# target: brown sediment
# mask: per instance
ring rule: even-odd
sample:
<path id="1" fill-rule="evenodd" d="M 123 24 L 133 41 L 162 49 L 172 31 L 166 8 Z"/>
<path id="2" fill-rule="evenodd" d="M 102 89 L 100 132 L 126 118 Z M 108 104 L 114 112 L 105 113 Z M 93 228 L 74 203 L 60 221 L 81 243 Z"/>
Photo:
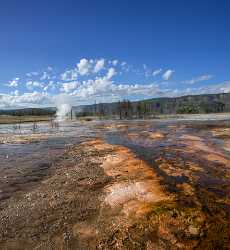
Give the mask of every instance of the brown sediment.
<path id="1" fill-rule="evenodd" d="M 1 223 L 0 232 L 0 249 L 88 249 L 89 245 L 93 250 L 98 238 L 93 237 L 95 232 L 93 225 L 87 226 L 89 221 L 98 215 L 100 208 L 100 197 L 102 194 L 102 189 L 109 180 L 100 166 L 101 162 L 100 158 L 107 152 L 101 151 L 99 156 L 97 152 L 81 145 L 66 152 L 64 159 L 57 163 L 56 170 L 49 178 L 43 180 L 37 188 L 30 192 L 18 194 L 7 201 L 0 211 L 0 219 Z"/>
<path id="2" fill-rule="evenodd" d="M 41 186 L 32 191 L 10 200 L 0 212 L 1 225 L 0 234 L 0 248 L 5 249 L 27 249 L 134 249 L 150 249 L 154 247 L 166 249 L 176 243 L 182 246 L 196 245 L 198 241 L 190 240 L 186 243 L 183 239 L 179 243 L 176 235 L 178 229 L 186 231 L 190 235 L 189 228 L 192 223 L 186 220 L 186 216 L 176 209 L 175 197 L 166 192 L 159 182 L 159 177 L 147 163 L 140 159 L 128 149 L 122 146 L 113 146 L 100 140 L 93 140 L 73 147 L 66 153 L 65 160 L 59 162 L 59 166 L 54 174 L 42 182 Z M 196 215 L 192 221 L 196 221 L 201 215 Z M 174 219 L 174 213 L 179 213 Z M 163 239 L 167 243 L 161 243 Z"/>
<path id="3" fill-rule="evenodd" d="M 228 127 L 222 127 L 220 128 L 215 128 L 211 129 L 211 131 L 214 137 L 223 138 L 230 138 L 230 128 Z"/>
<path id="4" fill-rule="evenodd" d="M 223 145 L 224 150 L 229 151 L 230 153 L 230 140 L 228 140 L 224 142 L 224 147 Z"/>
<path id="5" fill-rule="evenodd" d="M 115 129 L 124 130 L 128 129 L 128 125 L 124 124 L 118 124 L 114 123 L 116 124 L 101 124 L 96 126 L 96 128 L 103 129 L 109 129 L 107 130 Z"/>
<path id="6" fill-rule="evenodd" d="M 143 132 L 135 133 L 136 132 L 128 133 L 127 135 L 129 139 L 135 140 L 141 137 L 144 137 L 145 139 L 154 140 L 159 140 L 165 138 L 165 134 L 159 131 L 153 132 L 145 131 L 141 131 Z"/>
<path id="7" fill-rule="evenodd" d="M 113 121 L 113 123 L 107 124 L 109 123 L 101 124 L 96 125 L 96 128 L 109 130 L 118 129 L 116 130 L 125 131 L 129 129 L 127 128 L 133 127 L 143 129 L 148 129 L 150 126 L 150 124 L 145 122 L 145 121 L 130 123 L 126 121 Z"/>
<path id="8" fill-rule="evenodd" d="M 43 140 L 47 140 L 48 139 L 48 135 L 42 134 L 30 134 L 29 136 L 27 135 L 17 135 L 5 136 L 1 136 L 0 141 L 0 145 L 1 143 L 4 144 L 8 143 L 13 144 L 26 144 L 34 142 L 39 142 Z"/>
<path id="9" fill-rule="evenodd" d="M 179 138 L 182 140 L 182 141 L 187 147 L 183 149 L 185 152 L 194 153 L 199 153 L 201 157 L 206 159 L 207 160 L 211 161 L 215 161 L 223 164 L 229 166 L 230 164 L 230 158 L 229 158 L 217 149 L 210 145 L 206 145 L 208 144 L 204 142 L 204 139 L 198 136 L 191 135 L 187 134 L 184 135 Z"/>
<path id="10" fill-rule="evenodd" d="M 199 135 L 190 134 L 180 130 L 175 124 L 166 129 L 145 130 L 129 133 L 126 137 L 132 142 L 141 137 L 141 144 L 138 140 L 136 147 L 140 146 L 142 157 L 131 147 L 112 145 L 100 138 L 91 140 L 68 148 L 60 160 L 53 167 L 52 174 L 43 179 L 39 186 L 29 191 L 20 193 L 5 202 L 0 211 L 0 249 L 115 249 L 228 249 L 227 237 L 229 233 L 228 213 L 229 207 L 227 174 L 229 173 L 229 157 L 203 137 Z M 154 142 L 145 148 L 144 140 Z M 114 129 L 114 126 L 107 125 L 101 128 Z M 178 137 L 175 136 L 175 129 L 180 132 Z M 144 157 L 145 149 L 149 155 Z M 124 125 L 121 129 L 128 127 Z"/>
<path id="11" fill-rule="evenodd" d="M 165 137 L 165 135 L 161 132 L 148 132 L 147 135 L 150 139 L 161 139 Z"/>
<path id="12" fill-rule="evenodd" d="M 104 158 L 101 166 L 106 174 L 112 178 L 112 181 L 107 183 L 104 187 L 104 194 L 102 201 L 99 222 L 105 227 L 100 231 L 101 237 L 100 244 L 102 249 L 169 249 L 173 248 L 178 249 L 192 249 L 198 245 L 200 235 L 205 218 L 200 209 L 189 208 L 181 208 L 176 205 L 176 196 L 165 191 L 164 186 L 160 185 L 160 179 L 152 167 L 142 160 L 138 158 L 135 154 L 125 147 L 121 146 L 113 146 L 99 140 L 84 144 L 97 149 L 97 153 L 101 150 L 110 150 Z M 194 195 L 194 188 L 190 185 L 185 183 L 179 186 L 185 193 L 190 196 Z"/>
<path id="13" fill-rule="evenodd" d="M 112 182 L 107 184 L 104 188 L 106 195 L 104 199 L 104 203 L 112 208 L 116 209 L 120 206 L 121 211 L 128 215 L 128 212 L 136 211 L 134 212 L 139 215 L 143 213 L 143 211 L 147 212 L 147 208 L 151 208 L 154 203 L 165 200 L 166 201 L 170 200 L 170 196 L 164 191 L 162 186 L 159 183 L 159 179 L 153 169 L 142 160 L 135 156 L 128 148 L 121 146 L 113 146 L 100 140 L 96 140 L 84 143 L 83 142 L 84 147 L 91 148 L 95 148 L 99 154 L 101 150 L 106 150 L 110 152 L 103 159 L 102 167 L 106 175 L 112 178 Z"/>
<path id="14" fill-rule="evenodd" d="M 132 140 L 137 140 L 135 139 L 139 138 L 140 135 L 137 133 L 129 133 L 128 132 L 127 137 Z"/>
<path id="15" fill-rule="evenodd" d="M 97 141 L 99 142 L 94 146 L 98 149 L 107 149 L 109 148 L 113 150 L 112 153 L 107 155 L 104 160 L 102 166 L 106 174 L 114 179 L 113 183 L 108 185 L 105 189 L 107 194 L 104 202 L 108 204 L 112 207 L 120 205 L 121 207 L 126 206 L 127 211 L 128 202 L 135 201 L 135 209 L 138 210 L 137 204 L 140 203 L 140 210 L 143 206 L 143 203 L 149 204 L 157 202 L 164 200 L 169 200 L 169 195 L 164 192 L 162 187 L 159 183 L 159 179 L 156 174 L 151 167 L 147 165 L 144 161 L 139 159 L 128 149 L 122 146 L 112 146 L 105 143 L 101 141 Z"/>
<path id="16" fill-rule="evenodd" d="M 223 149 L 230 152 L 230 128 L 226 127 L 224 128 L 215 128 L 211 130 L 213 136 L 219 139 L 222 139 L 223 141 Z"/>

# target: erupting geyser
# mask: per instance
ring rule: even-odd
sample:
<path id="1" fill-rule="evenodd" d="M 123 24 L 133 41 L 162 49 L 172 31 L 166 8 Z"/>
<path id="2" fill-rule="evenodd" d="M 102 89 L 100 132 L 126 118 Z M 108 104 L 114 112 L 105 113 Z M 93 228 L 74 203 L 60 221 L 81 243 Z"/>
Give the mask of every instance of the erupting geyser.
<path id="1" fill-rule="evenodd" d="M 66 104 L 62 104 L 59 106 L 57 106 L 56 119 L 58 121 L 62 121 L 66 120 L 71 112 L 72 107 L 70 106 L 72 105 Z"/>

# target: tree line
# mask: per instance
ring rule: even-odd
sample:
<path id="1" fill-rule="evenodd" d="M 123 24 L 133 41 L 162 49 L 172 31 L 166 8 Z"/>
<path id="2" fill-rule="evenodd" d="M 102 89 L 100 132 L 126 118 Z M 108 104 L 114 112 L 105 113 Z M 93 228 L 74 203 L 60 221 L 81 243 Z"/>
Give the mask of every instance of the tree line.
<path id="1" fill-rule="evenodd" d="M 56 112 L 56 109 L 54 108 L 26 108 L 24 109 L 20 109 L 4 110 L 0 110 L 0 115 L 4 115 L 19 116 L 54 116 Z"/>
<path id="2" fill-rule="evenodd" d="M 173 98 L 158 98 L 146 100 L 132 102 L 127 99 L 113 103 L 101 103 L 90 105 L 86 105 L 82 107 L 81 112 L 76 113 L 77 116 L 97 116 L 101 118 L 110 117 L 115 117 L 121 119 L 138 119 L 153 118 L 158 115 L 163 114 L 190 114 L 211 113 L 230 112 L 230 94 L 215 94 L 213 95 L 204 95 L 188 96 Z"/>

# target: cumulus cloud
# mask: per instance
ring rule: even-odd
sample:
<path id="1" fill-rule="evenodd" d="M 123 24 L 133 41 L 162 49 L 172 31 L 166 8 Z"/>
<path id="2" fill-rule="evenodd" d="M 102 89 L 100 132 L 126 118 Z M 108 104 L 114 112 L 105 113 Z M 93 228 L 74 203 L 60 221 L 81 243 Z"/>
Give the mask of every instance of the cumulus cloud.
<path id="1" fill-rule="evenodd" d="M 109 68 L 109 69 L 106 76 L 108 80 L 109 79 L 110 79 L 118 73 L 116 72 L 115 68 Z"/>
<path id="2" fill-rule="evenodd" d="M 76 98 L 76 102 L 82 103 L 86 103 L 92 100 L 107 102 L 115 101 L 124 98 L 137 99 L 141 97 L 152 97 L 153 95 L 160 94 L 160 91 L 158 85 L 154 83 L 148 84 L 116 84 L 112 79 L 117 73 L 114 67 L 110 67 L 105 76 L 99 77 L 94 78 L 96 79 L 90 79 L 82 82 L 77 85 L 75 90 L 70 93 L 71 96 Z"/>
<path id="3" fill-rule="evenodd" d="M 170 97 L 180 96 L 182 95 L 214 93 L 230 93 L 230 82 L 226 82 L 218 84 L 203 88 L 197 88 L 175 89 L 166 88 L 162 89 L 157 83 L 143 84 L 130 84 L 126 83 L 120 84 L 116 84 L 112 81 L 105 77 L 101 77 L 94 80 L 90 80 L 84 81 L 80 84 L 80 83 L 74 91 L 70 93 L 72 102 L 76 104 L 88 103 L 92 103 L 96 100 L 98 102 L 108 102 L 120 100 L 126 98 L 132 100 L 136 100 L 144 98 L 163 97 L 167 96 Z"/>
<path id="4" fill-rule="evenodd" d="M 230 81 L 225 81 L 225 82 L 217 84 L 215 84 L 199 88 L 198 88 L 199 90 L 197 94 L 208 93 L 230 93 Z"/>
<path id="5" fill-rule="evenodd" d="M 94 103 L 94 101 L 101 102 L 108 102 L 120 100 L 126 98 L 132 100 L 165 96 L 175 96 L 202 93 L 217 93 L 221 92 L 226 93 L 230 93 L 230 82 L 219 84 L 206 85 L 205 88 L 196 87 L 196 85 L 192 86 L 181 85 L 178 89 L 174 87 L 169 88 L 168 80 L 170 80 L 175 70 L 169 69 L 164 72 L 161 68 L 153 70 L 153 69 L 141 64 L 139 68 L 122 61 L 114 60 L 110 60 L 102 58 L 96 59 L 89 59 L 83 58 L 72 68 L 59 73 L 54 72 L 53 68 L 47 68 L 43 73 L 32 72 L 28 73 L 23 77 L 13 79 L 6 86 L 15 87 L 10 94 L 0 94 L 0 107 L 30 107 L 52 105 L 56 105 L 61 99 L 70 100 L 73 105 L 87 104 Z M 128 74 L 137 75 L 140 80 L 145 76 L 155 76 L 160 75 L 165 81 L 163 82 L 159 81 L 146 83 L 146 78 L 144 83 L 123 82 L 121 74 Z M 183 83 L 192 84 L 198 81 L 203 81 L 211 79 L 212 75 L 204 75 L 185 81 Z M 20 85 L 17 89 L 18 83 L 20 79 Z M 26 88 L 29 93 L 26 93 Z"/>
<path id="6" fill-rule="evenodd" d="M 131 66 L 126 62 L 124 61 L 120 63 L 121 69 L 125 72 L 129 72 L 131 68 Z"/>
<path id="7" fill-rule="evenodd" d="M 75 82 L 64 85 L 66 89 L 65 94 L 61 94 L 51 95 L 45 92 L 37 92 L 25 93 L 19 96 L 19 91 L 11 94 L 12 95 L 0 94 L 0 108 L 26 107 L 56 105 L 56 102 L 60 100 L 64 96 L 68 102 L 74 105 L 87 104 L 91 104 L 95 101 L 100 102 L 109 102 L 121 100 L 125 98 L 132 100 L 136 100 L 144 98 L 162 97 L 165 96 L 171 97 L 184 95 L 214 93 L 230 93 L 230 81 L 201 88 L 172 89 L 162 89 L 157 83 L 143 84 L 129 84 L 127 83 L 117 84 L 105 76 L 94 79 L 91 79 L 77 83 Z"/>
<path id="8" fill-rule="evenodd" d="M 172 76 L 175 71 L 170 69 L 166 71 L 162 76 L 163 80 L 167 81 L 171 79 Z"/>
<path id="9" fill-rule="evenodd" d="M 39 72 L 30 72 L 25 75 L 28 77 L 38 76 L 39 74 Z"/>
<path id="10" fill-rule="evenodd" d="M 105 65 L 105 59 L 100 59 L 98 60 L 97 60 L 95 65 L 94 68 L 94 72 L 97 73 L 103 69 Z"/>
<path id="11" fill-rule="evenodd" d="M 150 77 L 151 75 L 151 69 L 148 68 L 146 64 L 141 65 L 143 66 L 143 69 L 145 77 Z M 137 69 L 133 69 L 132 72 L 136 73 L 137 75 L 141 75 L 144 74 Z"/>
<path id="12" fill-rule="evenodd" d="M 42 74 L 42 77 L 41 75 L 40 80 L 47 80 L 51 79 L 51 77 L 48 72 L 44 71 Z"/>
<path id="13" fill-rule="evenodd" d="M 44 86 L 42 82 L 34 81 L 30 81 L 26 82 L 27 89 L 32 90 L 34 88 L 40 88 L 44 87 Z"/>
<path id="14" fill-rule="evenodd" d="M 154 70 L 152 73 L 153 76 L 155 76 L 159 75 L 162 71 L 161 67 L 160 69 Z"/>
<path id="15" fill-rule="evenodd" d="M 78 64 L 77 63 L 77 68 L 80 75 L 85 76 L 83 75 L 87 75 L 89 74 L 92 67 L 93 60 L 88 60 L 84 58 L 83 59 L 82 58 Z"/>
<path id="16" fill-rule="evenodd" d="M 14 93 L 14 95 L 18 96 L 19 95 L 19 91 L 17 90 L 15 90 Z"/>
<path id="17" fill-rule="evenodd" d="M 78 73 L 76 69 L 72 69 L 74 70 L 67 70 L 63 73 L 61 75 L 61 80 L 66 81 L 72 81 L 77 80 L 78 76 Z"/>
<path id="18" fill-rule="evenodd" d="M 7 86 L 12 87 L 17 87 L 19 82 L 20 78 L 16 77 L 18 78 L 14 78 L 13 80 L 9 81 L 9 85 L 8 83 Z"/>
<path id="19" fill-rule="evenodd" d="M 116 59 L 112 61 L 112 65 L 115 66 L 117 66 L 119 62 L 120 61 Z"/>
<path id="20" fill-rule="evenodd" d="M 47 93 L 42 93 L 38 92 L 34 91 L 36 92 L 26 93 L 25 93 L 21 95 L 14 95 L 4 94 L 0 94 L 0 108 L 8 108 L 27 107 L 47 106 L 53 104 L 52 99 Z"/>
<path id="21" fill-rule="evenodd" d="M 212 75 L 201 75 L 201 76 L 193 78 L 194 79 L 182 81 L 182 83 L 189 84 L 194 84 L 198 82 L 205 81 L 212 79 L 214 76 Z"/>
<path id="22" fill-rule="evenodd" d="M 146 97 L 151 97 L 162 94 L 157 84 L 151 83 L 153 84 L 116 84 L 112 81 L 105 77 L 100 78 L 93 80 L 89 80 L 82 83 L 76 90 L 71 93 L 71 96 L 76 98 L 76 102 L 82 103 L 87 103 L 88 100 L 95 100 L 99 102 L 108 102 L 115 101 L 126 98 L 133 100 Z"/>
<path id="23" fill-rule="evenodd" d="M 61 89 L 61 91 L 63 91 L 67 93 L 68 93 L 77 88 L 78 85 L 79 87 L 79 83 L 77 82 L 70 82 L 66 83 L 63 83 Z"/>
<path id="24" fill-rule="evenodd" d="M 55 87 L 55 82 L 51 80 L 52 81 L 47 82 L 49 83 L 44 84 L 43 90 L 46 92 L 46 91 L 51 90 L 55 90 L 56 86 Z"/>

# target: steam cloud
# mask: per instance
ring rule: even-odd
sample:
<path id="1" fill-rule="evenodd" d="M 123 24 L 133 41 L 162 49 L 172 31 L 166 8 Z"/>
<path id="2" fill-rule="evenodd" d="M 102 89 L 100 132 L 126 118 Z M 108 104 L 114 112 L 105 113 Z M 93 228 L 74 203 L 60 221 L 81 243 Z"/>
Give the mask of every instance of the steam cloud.
<path id="1" fill-rule="evenodd" d="M 57 117 L 56 120 L 60 122 L 61 121 L 62 121 L 66 120 L 67 116 L 71 111 L 71 105 L 69 104 L 62 104 L 58 106 L 57 107 L 57 114 L 56 112 Z"/>

